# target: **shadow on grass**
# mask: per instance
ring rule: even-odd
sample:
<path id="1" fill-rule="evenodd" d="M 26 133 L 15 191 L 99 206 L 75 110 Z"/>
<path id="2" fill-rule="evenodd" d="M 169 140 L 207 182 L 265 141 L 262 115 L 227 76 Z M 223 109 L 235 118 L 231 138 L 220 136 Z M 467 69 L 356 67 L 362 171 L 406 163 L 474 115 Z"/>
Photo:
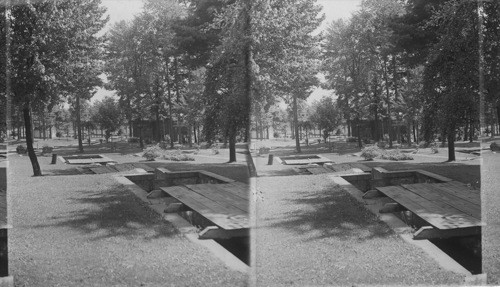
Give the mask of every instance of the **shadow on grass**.
<path id="1" fill-rule="evenodd" d="M 122 186 L 116 186 L 112 188 L 101 192 L 77 191 L 81 196 L 68 199 L 69 203 L 74 205 L 74 211 L 69 212 L 56 216 L 50 218 L 51 223 L 35 226 L 33 228 L 46 228 L 50 226 L 54 227 L 69 228 L 75 229 L 87 236 L 91 236 L 93 240 L 99 240 L 119 237 L 129 239 L 140 237 L 144 240 L 151 240 L 164 237 L 170 237 L 178 234 L 177 230 L 170 224 L 162 220 L 160 216 L 148 208 L 145 203 L 138 199 L 128 191 L 124 191 Z"/>
<path id="2" fill-rule="evenodd" d="M 381 238 L 393 236 L 394 232 L 385 224 L 378 219 L 358 202 L 338 186 L 332 188 L 324 189 L 319 191 L 313 195 L 309 192 L 298 192 L 298 198 L 292 199 L 287 199 L 285 204 L 298 205 L 297 210 L 286 213 L 278 218 L 266 219 L 270 220 L 270 224 L 265 225 L 269 227 L 278 228 L 292 231 L 307 238 L 305 241 L 312 241 L 320 239 L 334 237 L 346 241 L 352 241 L 361 242 L 375 238 Z"/>
<path id="3" fill-rule="evenodd" d="M 78 169 L 74 168 L 69 168 L 71 169 L 58 169 L 44 170 L 43 173 L 44 176 L 65 176 L 76 175 L 80 175 L 82 174 Z"/>

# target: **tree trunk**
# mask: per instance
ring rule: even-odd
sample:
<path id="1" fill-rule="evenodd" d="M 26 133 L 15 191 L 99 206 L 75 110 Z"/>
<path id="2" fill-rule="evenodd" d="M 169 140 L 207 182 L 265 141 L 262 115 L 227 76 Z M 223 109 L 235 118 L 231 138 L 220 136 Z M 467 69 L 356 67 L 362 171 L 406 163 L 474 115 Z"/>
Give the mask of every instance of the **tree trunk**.
<path id="1" fill-rule="evenodd" d="M 360 121 L 358 117 L 356 120 L 357 131 L 358 139 L 358 147 L 361 148 L 362 148 L 361 132 L 360 127 Z"/>
<path id="2" fill-rule="evenodd" d="M 413 134 L 414 142 L 418 144 L 418 141 L 416 133 L 417 128 L 416 125 L 417 124 L 415 120 L 413 122 Z"/>
<path id="3" fill-rule="evenodd" d="M 198 143 L 198 139 L 196 125 L 193 125 L 193 127 L 194 141 L 197 145 Z"/>
<path id="4" fill-rule="evenodd" d="M 348 132 L 347 136 L 350 137 L 351 137 L 351 121 L 348 117 L 347 122 L 347 134 Z"/>
<path id="5" fill-rule="evenodd" d="M 143 132 L 141 119 L 137 120 L 139 121 L 139 140 L 140 148 L 143 149 L 144 149 Z"/>
<path id="6" fill-rule="evenodd" d="M 455 161 L 455 128 L 453 127 L 449 130 L 448 135 L 448 161 Z"/>
<path id="7" fill-rule="evenodd" d="M 77 121 L 76 121 L 78 137 L 78 149 L 80 153 L 84 153 L 82 139 L 81 120 L 80 103 L 80 97 L 78 93 L 77 92 L 76 99 L 76 113 Z"/>
<path id="8" fill-rule="evenodd" d="M 392 140 L 393 140 L 392 135 L 392 128 L 391 107 L 391 103 L 389 87 L 388 73 L 387 68 L 388 70 L 387 63 L 387 59 L 384 59 L 384 77 L 386 93 L 387 114 L 388 118 L 388 128 L 389 144 L 389 148 L 392 148 L 393 145 Z"/>
<path id="9" fill-rule="evenodd" d="M 499 127 L 500 127 L 500 100 L 498 100 L 496 106 L 497 119 Z"/>
<path id="10" fill-rule="evenodd" d="M 33 132 L 32 119 L 30 103 L 29 101 L 26 101 L 23 108 L 23 116 L 25 124 L 26 140 L 27 149 L 30 160 L 32 165 L 34 176 L 42 176 L 41 169 L 36 156 L 33 146 Z"/>
<path id="11" fill-rule="evenodd" d="M 294 93 L 293 98 L 293 115 L 294 125 L 295 135 L 296 149 L 298 153 L 301 153 L 300 140 L 298 135 L 299 135 L 298 116 L 297 97 Z"/>
<path id="12" fill-rule="evenodd" d="M 235 148 L 236 142 L 236 131 L 232 130 L 231 130 L 228 137 L 229 137 L 229 163 L 234 162 L 236 162 L 236 146 Z"/>
<path id="13" fill-rule="evenodd" d="M 472 116 L 470 117 L 469 126 L 469 142 L 472 143 L 474 139 L 474 121 Z"/>

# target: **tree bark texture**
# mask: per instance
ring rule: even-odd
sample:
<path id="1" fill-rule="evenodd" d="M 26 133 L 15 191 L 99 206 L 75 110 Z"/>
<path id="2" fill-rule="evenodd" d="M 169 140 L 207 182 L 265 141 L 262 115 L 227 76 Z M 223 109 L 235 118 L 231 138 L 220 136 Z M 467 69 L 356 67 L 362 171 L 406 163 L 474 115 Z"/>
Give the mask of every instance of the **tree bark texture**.
<path id="1" fill-rule="evenodd" d="M 33 132 L 32 119 L 30 102 L 26 100 L 23 110 L 23 116 L 25 124 L 26 140 L 27 149 L 30 160 L 32 165 L 34 176 L 42 176 L 41 169 L 36 156 L 33 146 Z"/>
<path id="2" fill-rule="evenodd" d="M 294 127 L 295 135 L 296 149 L 298 153 L 301 153 L 300 140 L 299 135 L 298 116 L 297 99 L 297 95 L 294 94 L 293 97 L 293 111 Z"/>
<path id="3" fill-rule="evenodd" d="M 84 152 L 83 147 L 82 137 L 81 120 L 80 101 L 80 97 L 77 93 L 76 98 L 76 115 L 77 119 L 76 123 L 77 127 L 78 145 L 79 152 L 82 153 Z"/>

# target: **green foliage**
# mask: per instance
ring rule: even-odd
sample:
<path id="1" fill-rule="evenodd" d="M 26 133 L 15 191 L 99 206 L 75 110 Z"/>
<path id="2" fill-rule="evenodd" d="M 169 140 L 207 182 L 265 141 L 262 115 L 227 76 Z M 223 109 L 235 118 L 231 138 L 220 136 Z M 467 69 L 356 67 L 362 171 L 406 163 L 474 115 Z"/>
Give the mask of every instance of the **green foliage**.
<path id="1" fill-rule="evenodd" d="M 151 161 L 161 156 L 162 156 L 162 152 L 161 148 L 156 145 L 155 146 L 151 146 L 146 148 L 143 152 L 143 153 L 142 157 L 146 158 L 149 161 Z"/>
<path id="2" fill-rule="evenodd" d="M 431 148 L 431 152 L 432 154 L 436 154 L 439 153 L 439 146 L 437 142 L 433 142 L 428 146 Z"/>
<path id="3" fill-rule="evenodd" d="M 362 149 L 361 153 L 361 157 L 362 157 L 366 160 L 372 160 L 379 157 L 383 154 L 383 150 L 379 148 L 379 147 L 375 145 L 370 145 L 372 146 L 367 146 Z"/>
<path id="4" fill-rule="evenodd" d="M 496 142 L 492 142 L 490 145 L 490 150 L 495 151 L 500 151 L 500 145 Z"/>
<path id="5" fill-rule="evenodd" d="M 401 160 L 413 160 L 413 157 L 410 155 L 406 153 L 404 153 L 397 149 L 393 149 L 395 150 L 382 150 L 384 151 L 380 154 L 380 158 L 382 159 L 398 161 Z"/>
<path id="6" fill-rule="evenodd" d="M 413 157 L 411 155 L 401 152 L 399 149 L 387 150 L 380 148 L 376 145 L 372 145 L 370 146 L 366 146 L 366 147 L 362 149 L 361 156 L 362 157 L 366 160 L 372 160 L 376 158 L 398 161 L 401 160 L 413 160 Z"/>
<path id="7" fill-rule="evenodd" d="M 42 148 L 42 154 L 45 154 L 52 153 L 53 149 L 53 147 L 46 145 L 45 144 Z"/>
<path id="8" fill-rule="evenodd" d="M 27 150 L 25 146 L 23 145 L 18 145 L 16 148 L 16 152 L 19 154 L 26 154 L 27 152 Z"/>
<path id="9" fill-rule="evenodd" d="M 316 124 L 319 128 L 323 130 L 323 133 L 325 141 L 329 137 L 330 133 L 334 131 L 341 123 L 341 113 L 338 109 L 338 107 L 334 101 L 331 97 L 323 97 L 320 101 L 313 103 L 313 111 L 311 114 L 311 121 Z"/>
<path id="10" fill-rule="evenodd" d="M 94 103 L 95 112 L 92 116 L 92 121 L 99 125 L 101 129 L 105 130 L 105 137 L 107 141 L 112 133 L 120 128 L 122 123 L 122 117 L 121 110 L 114 98 L 110 97 L 105 97 L 102 101 L 98 101 Z"/>
<path id="11" fill-rule="evenodd" d="M 193 161 L 195 160 L 194 157 L 188 154 L 183 153 L 179 150 L 175 150 L 177 151 L 165 152 L 162 155 L 162 159 L 174 161 Z"/>

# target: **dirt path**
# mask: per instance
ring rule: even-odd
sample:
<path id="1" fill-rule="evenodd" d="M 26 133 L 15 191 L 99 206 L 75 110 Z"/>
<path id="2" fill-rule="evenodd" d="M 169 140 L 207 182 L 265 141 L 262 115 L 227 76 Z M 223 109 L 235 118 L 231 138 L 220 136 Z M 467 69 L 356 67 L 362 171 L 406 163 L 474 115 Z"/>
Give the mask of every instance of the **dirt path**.
<path id="1" fill-rule="evenodd" d="M 9 186 L 10 208 L 9 212 L 14 228 L 9 232 L 10 247 L 10 274 L 14 276 L 16 286 L 245 286 L 248 275 L 227 269 L 223 263 L 202 247 L 194 244 L 178 233 L 171 224 L 162 220 L 131 193 L 125 190 L 108 175 L 78 175 L 31 177 L 32 172 L 28 158 L 14 155 L 10 158 L 9 171 Z M 47 170 L 49 160 L 40 160 L 43 170 Z"/>

